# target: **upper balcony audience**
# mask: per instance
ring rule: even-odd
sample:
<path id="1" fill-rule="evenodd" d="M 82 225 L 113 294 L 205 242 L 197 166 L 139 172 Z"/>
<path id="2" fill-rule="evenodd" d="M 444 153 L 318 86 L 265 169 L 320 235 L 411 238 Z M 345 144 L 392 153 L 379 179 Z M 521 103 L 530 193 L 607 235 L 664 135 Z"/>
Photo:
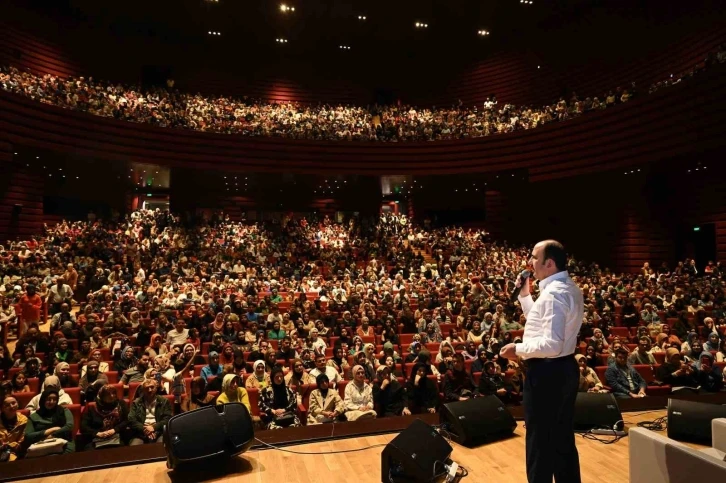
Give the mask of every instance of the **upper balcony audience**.
<path id="1" fill-rule="evenodd" d="M 0 67 L 0 88 L 41 102 L 105 117 L 160 126 L 248 136 L 282 137 L 292 139 L 378 141 L 386 142 L 447 140 L 473 138 L 534 128 L 551 122 L 562 121 L 625 103 L 643 93 L 633 84 L 615 88 L 599 96 L 583 97 L 573 93 L 569 100 L 563 98 L 544 106 L 518 106 L 500 102 L 492 95 L 480 106 L 462 106 L 424 108 L 410 105 L 358 106 L 306 105 L 294 102 L 268 102 L 256 99 L 195 95 L 164 88 L 146 88 L 100 81 L 91 77 L 72 77 L 65 79 L 50 74 L 38 75 L 21 71 L 14 67 Z M 648 89 L 649 94 L 692 77 L 705 65 L 725 62 L 726 48 L 720 47 L 714 55 L 709 55 L 704 63 L 651 85 Z M 72 298 L 79 275 L 72 266 L 50 289 L 55 309 Z M 270 327 L 278 337 L 281 331 Z"/>

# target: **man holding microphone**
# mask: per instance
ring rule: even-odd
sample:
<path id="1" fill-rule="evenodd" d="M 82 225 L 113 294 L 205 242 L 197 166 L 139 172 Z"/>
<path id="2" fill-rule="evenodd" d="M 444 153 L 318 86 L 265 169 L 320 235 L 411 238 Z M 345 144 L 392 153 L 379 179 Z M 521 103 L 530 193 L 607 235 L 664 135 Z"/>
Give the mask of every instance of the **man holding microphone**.
<path id="1" fill-rule="evenodd" d="M 526 436 L 526 464 L 529 483 L 551 483 L 553 476 L 557 483 L 581 483 L 578 452 L 576 447 L 573 428 L 574 410 L 579 381 L 578 367 L 573 355 L 577 345 L 577 336 L 583 320 L 584 309 L 582 292 L 566 272 L 567 256 L 562 244 L 553 240 L 545 240 L 535 245 L 530 261 L 535 278 L 539 280 L 540 295 L 536 301 L 531 298 L 528 279 L 519 276 L 515 286 L 520 289 L 518 299 L 527 318 L 522 343 L 508 344 L 501 349 L 500 356 L 511 360 L 521 357 L 526 368 L 523 401 L 525 412 Z"/>

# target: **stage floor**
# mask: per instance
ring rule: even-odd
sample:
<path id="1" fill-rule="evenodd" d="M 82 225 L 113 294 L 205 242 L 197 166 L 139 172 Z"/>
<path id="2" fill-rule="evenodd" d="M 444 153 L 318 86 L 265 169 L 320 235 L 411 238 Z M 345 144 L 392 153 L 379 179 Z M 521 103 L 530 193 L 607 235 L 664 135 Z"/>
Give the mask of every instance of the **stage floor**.
<path id="1" fill-rule="evenodd" d="M 380 456 L 383 445 L 362 451 L 338 454 L 306 455 L 294 454 L 271 449 L 252 450 L 231 460 L 216 472 L 208 469 L 199 472 L 187 471 L 177 474 L 168 471 L 164 462 L 136 465 L 39 478 L 25 481 L 36 483 L 124 483 L 135 481 L 162 483 L 233 482 L 329 483 L 332 476 L 336 482 L 366 483 L 380 483 Z M 526 483 L 524 462 L 525 451 L 523 422 L 520 421 L 514 437 L 471 449 L 453 443 L 452 459 L 469 470 L 469 476 L 462 481 L 469 483 L 488 481 L 505 481 L 509 483 Z M 582 473 L 583 483 L 600 483 L 627 482 L 629 478 L 629 441 L 627 437 L 613 444 L 604 444 L 576 435 Z M 397 435 L 391 434 L 354 438 L 286 447 L 289 451 L 319 452 L 323 453 L 333 450 L 350 450 L 378 444 L 384 445 Z M 644 413 L 623 413 L 627 428 L 641 421 L 650 421 L 667 414 L 663 409 Z"/>

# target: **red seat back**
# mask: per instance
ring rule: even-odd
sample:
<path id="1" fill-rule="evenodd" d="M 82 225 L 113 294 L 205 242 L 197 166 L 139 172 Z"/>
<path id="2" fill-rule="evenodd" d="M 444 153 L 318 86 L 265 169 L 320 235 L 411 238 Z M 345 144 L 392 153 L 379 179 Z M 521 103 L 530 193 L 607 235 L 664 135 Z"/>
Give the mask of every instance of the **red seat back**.
<path id="1" fill-rule="evenodd" d="M 104 373 L 108 380 L 109 384 L 115 384 L 119 382 L 118 372 L 116 371 L 109 371 Z"/>
<path id="2" fill-rule="evenodd" d="M 256 388 L 247 389 L 251 412 L 253 416 L 260 416 L 259 403 L 259 392 Z"/>
<path id="3" fill-rule="evenodd" d="M 70 387 L 64 389 L 65 393 L 68 394 L 74 404 L 81 404 L 80 389 L 80 387 Z"/>
<path id="4" fill-rule="evenodd" d="M 12 393 L 12 396 L 17 400 L 19 408 L 25 408 L 33 398 L 37 394 L 30 392 L 23 392 L 21 393 Z"/>
<path id="5" fill-rule="evenodd" d="M 345 399 L 345 389 L 347 385 L 350 382 L 347 380 L 343 380 L 339 382 L 338 381 L 337 387 L 339 394 L 342 399 Z"/>

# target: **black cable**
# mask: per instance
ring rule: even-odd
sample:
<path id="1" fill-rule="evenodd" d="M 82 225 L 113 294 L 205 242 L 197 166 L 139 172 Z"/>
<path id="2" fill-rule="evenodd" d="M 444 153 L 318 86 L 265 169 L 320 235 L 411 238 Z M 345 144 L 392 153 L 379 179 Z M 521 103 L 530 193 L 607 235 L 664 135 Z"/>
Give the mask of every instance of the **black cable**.
<path id="1" fill-rule="evenodd" d="M 284 452 L 296 454 L 307 455 L 323 455 L 330 454 L 349 453 L 362 451 L 370 449 L 387 445 L 389 443 L 384 443 L 376 444 L 360 448 L 345 450 L 322 451 L 316 452 L 296 451 L 283 448 L 267 443 L 263 441 L 258 438 L 255 438 L 256 441 L 269 448 Z"/>
<path id="2" fill-rule="evenodd" d="M 644 421 L 637 423 L 637 426 L 653 431 L 663 431 L 667 429 L 667 425 L 668 417 L 664 416 L 651 421 Z"/>
<path id="3" fill-rule="evenodd" d="M 600 435 L 593 434 L 593 429 L 581 434 L 583 438 L 599 442 L 605 444 L 614 444 L 624 437 L 618 434 L 616 430 L 609 428 L 602 428 L 612 432 L 613 439 L 606 439 L 599 437 Z M 609 436 L 608 434 L 603 436 Z"/>

